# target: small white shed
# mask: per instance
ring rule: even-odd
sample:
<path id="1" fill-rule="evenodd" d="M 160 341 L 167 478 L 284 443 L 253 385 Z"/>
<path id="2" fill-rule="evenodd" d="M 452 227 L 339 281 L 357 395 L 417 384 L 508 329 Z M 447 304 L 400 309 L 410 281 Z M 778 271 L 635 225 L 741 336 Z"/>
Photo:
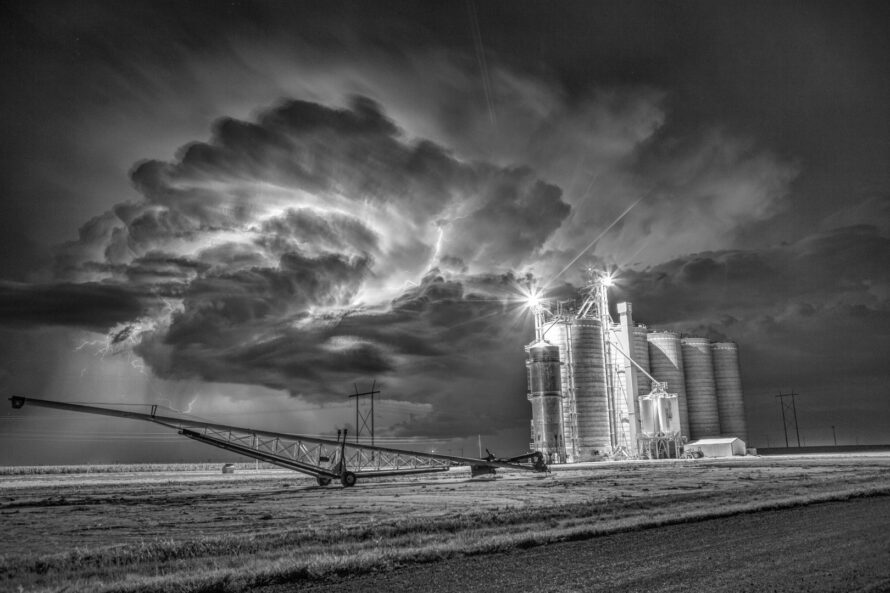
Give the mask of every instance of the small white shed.
<path id="1" fill-rule="evenodd" d="M 688 451 L 696 449 L 701 451 L 704 457 L 727 457 L 737 455 L 742 456 L 746 455 L 746 443 L 739 438 L 731 437 L 723 438 L 711 438 L 701 439 L 687 443 L 684 447 L 684 451 Z"/>

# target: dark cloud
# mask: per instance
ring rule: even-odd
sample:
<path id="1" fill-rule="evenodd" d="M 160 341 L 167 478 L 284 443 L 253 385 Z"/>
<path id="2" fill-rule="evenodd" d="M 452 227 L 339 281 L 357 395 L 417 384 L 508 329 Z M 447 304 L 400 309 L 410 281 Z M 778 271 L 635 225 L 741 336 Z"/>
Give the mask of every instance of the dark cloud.
<path id="1" fill-rule="evenodd" d="M 65 283 L 38 285 L 7 282 L 0 282 L 0 324 L 13 327 L 24 327 L 46 325 L 68 326 L 103 332 L 120 323 L 130 321 L 146 313 L 149 300 L 133 290 L 123 286 L 88 283 L 77 284 Z"/>
<path id="2" fill-rule="evenodd" d="M 289 101 L 259 115 L 257 124 L 226 119 L 217 124 L 211 141 L 187 145 L 174 162 L 148 161 L 136 166 L 131 177 L 145 200 L 120 204 L 82 227 L 78 240 L 57 248 L 56 275 L 74 279 L 79 272 L 94 280 L 95 264 L 130 264 L 152 252 L 178 253 L 200 265 L 222 265 L 219 254 L 228 253 L 244 264 L 274 266 L 281 256 L 291 251 L 315 255 L 333 253 L 373 258 L 373 264 L 406 266 L 417 275 L 424 273 L 436 255 L 476 262 L 478 269 L 509 269 L 528 261 L 570 212 L 557 187 L 538 181 L 532 171 L 459 161 L 439 147 L 427 141 L 407 142 L 375 102 L 357 96 L 349 109 L 337 109 L 303 101 Z M 440 230 L 449 227 L 441 254 L 436 251 L 436 220 Z"/>
<path id="3" fill-rule="evenodd" d="M 168 332 L 144 335 L 137 351 L 160 377 L 259 384 L 288 391 L 309 400 L 324 402 L 339 396 L 344 386 L 359 376 L 372 375 L 387 385 L 387 397 L 434 404 L 434 410 L 447 410 L 472 391 L 481 393 L 477 402 L 463 402 L 464 409 L 488 423 L 490 429 L 509 428 L 517 413 L 513 381 L 502 382 L 497 371 L 506 371 L 522 380 L 522 351 L 518 346 L 528 329 L 528 317 L 521 318 L 521 303 L 509 301 L 516 296 L 517 281 L 512 275 L 471 277 L 451 281 L 434 271 L 394 301 L 387 310 L 346 312 L 336 315 L 299 314 L 288 317 L 273 309 L 273 305 L 291 302 L 295 298 L 272 298 L 265 270 L 262 283 L 242 276 L 194 282 L 181 313 L 174 315 Z M 398 434 L 421 434 L 429 419 L 397 428 Z M 451 436 L 478 433 L 479 424 L 467 424 Z M 441 430 L 456 430 L 456 425 L 442 425 Z"/>
<path id="4" fill-rule="evenodd" d="M 225 227 L 248 222 L 264 210 L 263 197 L 254 195 L 262 190 L 249 183 L 298 188 L 311 193 L 339 192 L 354 201 L 370 201 L 375 204 L 411 202 L 405 210 L 414 220 L 424 220 L 446 206 L 471 172 L 435 145 L 423 141 L 413 146 L 399 141 L 400 131 L 382 112 L 378 105 L 366 97 L 354 97 L 349 109 L 337 109 L 305 101 L 289 101 L 261 114 L 257 123 L 225 119 L 215 125 L 210 142 L 190 144 L 181 150 L 176 163 L 145 162 L 133 171 L 134 183 L 150 202 L 166 207 L 180 216 L 178 227 L 188 229 L 204 226 Z M 204 181 L 229 185 L 225 191 L 203 185 Z"/>
<path id="5" fill-rule="evenodd" d="M 680 323 L 685 319 L 706 313 L 721 312 L 734 315 L 739 310 L 757 314 L 801 300 L 812 303 L 861 305 L 879 309 L 886 307 L 890 293 L 884 262 L 890 258 L 890 239 L 873 226 L 864 224 L 815 233 L 795 243 L 762 250 L 707 252 L 676 259 L 641 271 L 628 270 L 622 277 L 624 282 L 618 287 L 619 294 L 634 299 L 639 309 L 646 309 L 652 321 Z"/>
<path id="6" fill-rule="evenodd" d="M 846 203 L 843 208 L 833 212 L 822 221 L 822 228 L 829 230 L 840 227 L 853 226 L 861 224 L 875 225 L 884 236 L 890 235 L 890 193 L 884 194 L 870 194 L 857 203 Z"/>
<path id="7" fill-rule="evenodd" d="M 885 263 L 890 260 L 890 239 L 874 226 L 865 224 L 819 232 L 793 243 L 760 250 L 711 252 L 693 255 L 637 271 L 629 270 L 621 273 L 615 296 L 633 301 L 636 319 L 655 327 L 739 343 L 749 418 L 760 432 L 775 424 L 773 394 L 793 388 L 803 395 L 799 403 L 806 420 L 823 428 L 835 422 L 851 428 L 856 425 L 856 415 L 865 409 L 877 419 L 887 414 L 886 404 L 873 396 L 875 388 L 889 380 L 884 360 L 890 350 L 890 284 Z M 874 430 L 867 421 L 860 430 Z"/>
<path id="8" fill-rule="evenodd" d="M 519 268 L 528 258 L 530 254 L 535 254 L 561 225 L 570 212 L 570 207 L 561 200 L 561 191 L 558 187 L 536 180 L 530 170 L 503 171 L 488 190 L 491 197 L 477 209 L 467 213 L 456 220 L 443 222 L 449 226 L 448 239 L 442 246 L 442 253 L 457 260 L 473 262 L 477 269 Z"/>
<path id="9" fill-rule="evenodd" d="M 428 140 L 408 141 L 375 102 L 357 96 L 346 110 L 303 101 L 288 101 L 259 114 L 254 123 L 227 119 L 217 122 L 209 142 L 188 144 L 172 162 L 146 161 L 133 168 L 132 181 L 144 199 L 122 203 L 82 226 L 77 240 L 57 246 L 53 277 L 85 283 L 63 285 L 67 291 L 44 306 L 21 307 L 31 295 L 49 300 L 60 288 L 22 287 L 28 294 L 9 301 L 8 312 L 21 311 L 31 320 L 110 330 L 107 343 L 131 345 L 155 376 L 165 379 L 260 385 L 326 403 L 358 376 L 375 376 L 389 384 L 389 397 L 427 404 L 442 414 L 470 391 L 482 389 L 487 394 L 467 408 L 493 429 L 509 428 L 515 420 L 514 381 L 500 381 L 498 374 L 523 377 L 521 344 L 528 325 L 517 300 L 522 282 L 509 271 L 531 261 L 571 212 L 558 187 L 539 180 L 531 169 L 461 161 Z M 93 287 L 90 312 L 108 319 L 106 325 L 56 310 L 58 300 Z M 136 300 L 126 287 L 138 287 L 166 304 L 152 323 L 146 322 Z M 430 419 L 398 431 L 423 432 Z M 457 431 L 463 435 L 481 428 L 475 424 Z M 115 304 L 109 295 L 131 298 Z M 444 430 L 457 430 L 453 423 L 441 423 Z"/>

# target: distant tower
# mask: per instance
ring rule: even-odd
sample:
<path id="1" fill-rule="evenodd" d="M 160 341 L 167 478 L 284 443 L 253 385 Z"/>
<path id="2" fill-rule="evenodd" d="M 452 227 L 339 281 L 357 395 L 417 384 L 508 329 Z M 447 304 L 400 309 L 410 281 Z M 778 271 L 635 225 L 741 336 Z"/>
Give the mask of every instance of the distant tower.
<path id="1" fill-rule="evenodd" d="M 619 350 L 613 357 L 618 374 L 623 377 L 621 389 L 616 389 L 616 398 L 623 398 L 621 409 L 625 411 L 626 418 L 619 418 L 619 428 L 626 436 L 627 444 L 631 451 L 636 451 L 637 439 L 640 432 L 639 407 L 640 383 L 642 380 L 646 387 L 645 393 L 649 392 L 649 380 L 644 378 L 638 369 L 628 357 L 632 357 L 635 362 L 640 363 L 637 347 L 637 330 L 633 322 L 631 303 L 620 301 L 617 305 L 620 321 L 615 330 Z M 644 368 L 648 368 L 648 350 L 644 362 Z"/>
<path id="2" fill-rule="evenodd" d="M 634 346 L 633 359 L 643 368 L 636 368 L 638 387 L 638 395 L 640 396 L 649 394 L 652 388 L 651 383 L 651 379 L 645 374 L 650 372 L 650 364 L 647 335 L 649 333 L 646 325 L 639 324 L 635 324 L 633 329 L 634 339 Z"/>

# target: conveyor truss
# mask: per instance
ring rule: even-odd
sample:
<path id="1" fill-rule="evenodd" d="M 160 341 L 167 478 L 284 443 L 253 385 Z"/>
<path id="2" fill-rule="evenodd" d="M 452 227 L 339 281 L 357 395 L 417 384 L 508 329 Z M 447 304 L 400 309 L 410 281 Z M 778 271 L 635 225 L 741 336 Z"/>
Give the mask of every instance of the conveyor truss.
<path id="1" fill-rule="evenodd" d="M 69 411 L 147 421 L 176 430 L 179 434 L 196 441 L 315 477 L 319 486 L 325 486 L 338 479 L 345 487 L 353 486 L 358 479 L 442 472 L 458 466 L 469 466 L 473 476 L 495 473 L 496 468 L 542 472 L 548 469 L 539 451 L 505 459 L 490 455 L 482 459 L 405 450 L 347 442 L 347 430 L 338 431 L 336 440 L 304 435 L 282 433 L 214 423 L 199 419 L 189 418 L 187 414 L 178 417 L 159 414 L 159 406 L 151 406 L 149 413 L 137 412 L 107 407 L 14 396 L 9 398 L 14 409 L 22 408 L 25 404 Z"/>

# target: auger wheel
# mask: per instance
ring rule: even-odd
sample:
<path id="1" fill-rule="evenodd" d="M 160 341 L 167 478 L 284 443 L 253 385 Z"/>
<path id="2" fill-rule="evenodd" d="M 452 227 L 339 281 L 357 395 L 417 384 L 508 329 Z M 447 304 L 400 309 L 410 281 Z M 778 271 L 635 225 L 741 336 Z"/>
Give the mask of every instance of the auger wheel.
<path id="1" fill-rule="evenodd" d="M 331 478 L 322 476 L 318 476 L 316 479 L 319 486 L 327 486 L 332 482 Z"/>
<path id="2" fill-rule="evenodd" d="M 351 487 L 355 485 L 356 481 L 356 477 L 354 473 L 347 471 L 342 474 L 341 478 L 341 482 L 344 487 Z"/>

